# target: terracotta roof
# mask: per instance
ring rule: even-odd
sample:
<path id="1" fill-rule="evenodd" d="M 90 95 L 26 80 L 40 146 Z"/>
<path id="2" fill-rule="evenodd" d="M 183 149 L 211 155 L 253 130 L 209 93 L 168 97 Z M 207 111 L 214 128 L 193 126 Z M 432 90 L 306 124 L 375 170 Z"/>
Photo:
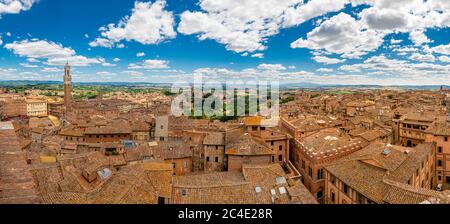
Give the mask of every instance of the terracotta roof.
<path id="1" fill-rule="evenodd" d="M 59 133 L 59 135 L 65 136 L 69 136 L 82 137 L 84 136 L 84 134 L 81 130 L 76 128 L 73 126 L 68 126 L 70 127 L 63 128 Z"/>
<path id="2" fill-rule="evenodd" d="M 351 187 L 373 201 L 379 203 L 383 203 L 383 199 L 386 193 L 387 187 L 383 180 L 387 179 L 397 182 L 406 183 L 414 173 L 417 168 L 421 166 L 421 162 L 426 159 L 427 155 L 434 149 L 432 144 L 425 143 L 413 148 L 386 145 L 385 143 L 375 142 L 356 152 L 325 167 L 326 170 Z"/>
<path id="3" fill-rule="evenodd" d="M 357 107 L 365 107 L 375 105 L 375 103 L 374 102 L 369 100 L 364 100 L 366 101 L 353 101 L 346 104 L 346 106 Z"/>
<path id="4" fill-rule="evenodd" d="M 438 123 L 434 125 L 432 125 L 426 130 L 427 132 L 437 136 L 450 136 L 450 125 L 446 123 Z"/>
<path id="5" fill-rule="evenodd" d="M 155 166 L 149 165 L 137 164 L 135 165 L 127 166 L 111 177 L 102 187 L 99 191 L 88 195 L 87 197 L 90 203 L 99 204 L 97 203 L 104 204 L 116 203 L 127 204 L 144 204 L 157 203 L 158 196 L 170 198 L 170 193 L 172 177 L 172 169 L 167 166 Z"/>
<path id="6" fill-rule="evenodd" d="M 301 183 L 291 186 L 286 180 L 286 176 L 283 170 L 279 164 L 274 164 L 265 166 L 244 166 L 243 172 L 216 172 L 204 174 L 197 174 L 182 176 L 175 176 L 173 184 L 173 195 L 172 199 L 173 203 L 182 204 L 251 204 L 294 203 L 318 203 Z"/>
<path id="7" fill-rule="evenodd" d="M 4 204 L 15 203 L 19 204 L 26 203 L 37 203 L 41 201 L 32 175 L 29 171 L 29 165 L 27 164 L 25 156 L 21 149 L 19 141 L 15 133 L 12 122 L 0 122 L 0 204 Z"/>
<path id="8" fill-rule="evenodd" d="M 86 197 L 86 193 L 68 192 L 54 192 L 43 196 L 43 203 L 48 204 L 88 204 L 89 202 Z"/>
<path id="9" fill-rule="evenodd" d="M 158 145 L 154 146 L 151 146 L 151 152 L 155 159 L 170 159 L 181 158 L 192 157 L 192 151 L 190 147 L 186 142 L 182 141 L 170 141 L 166 142 L 158 142 Z"/>
<path id="10" fill-rule="evenodd" d="M 385 131 L 378 129 L 373 129 L 375 130 L 370 130 L 362 133 L 358 135 L 360 137 L 370 142 L 375 140 L 381 137 L 383 137 L 387 135 L 386 131 Z"/>
<path id="11" fill-rule="evenodd" d="M 358 144 L 358 140 L 350 138 L 351 137 L 336 128 L 327 128 L 329 129 L 324 129 L 317 132 L 301 139 L 300 142 L 303 146 L 306 151 L 315 155 L 345 151 L 350 147 Z"/>
<path id="12" fill-rule="evenodd" d="M 257 116 L 253 116 L 251 117 L 245 117 L 244 120 L 244 124 L 247 126 L 259 126 L 261 123 L 262 117 Z"/>
<path id="13" fill-rule="evenodd" d="M 268 145 L 261 139 L 254 137 L 249 136 L 251 135 L 245 134 L 239 137 L 236 142 L 229 143 L 226 147 L 225 153 L 229 155 L 271 155 L 274 153 Z"/>
<path id="14" fill-rule="evenodd" d="M 383 202 L 391 204 L 418 204 L 423 202 L 427 200 L 432 197 L 438 197 L 443 193 L 436 191 L 432 190 L 413 186 L 406 184 L 388 180 L 383 181 L 387 186 L 386 192 L 383 198 Z"/>
<path id="15" fill-rule="evenodd" d="M 225 145 L 225 136 L 223 132 L 208 132 L 205 137 L 203 141 L 203 144 L 206 145 Z"/>
<path id="16" fill-rule="evenodd" d="M 113 121 L 115 122 L 108 123 L 108 125 L 107 126 L 95 127 L 88 127 L 85 132 L 85 134 L 131 134 L 132 130 L 128 122 L 124 121 Z"/>

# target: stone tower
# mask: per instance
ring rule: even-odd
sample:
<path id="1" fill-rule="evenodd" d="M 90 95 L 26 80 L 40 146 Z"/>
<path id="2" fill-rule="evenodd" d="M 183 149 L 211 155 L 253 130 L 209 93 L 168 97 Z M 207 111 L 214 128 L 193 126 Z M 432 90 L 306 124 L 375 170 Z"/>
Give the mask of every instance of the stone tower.
<path id="1" fill-rule="evenodd" d="M 64 68 L 64 103 L 67 109 L 71 103 L 72 99 L 71 90 L 71 84 L 72 78 L 70 73 L 71 69 L 71 68 L 67 62 Z"/>

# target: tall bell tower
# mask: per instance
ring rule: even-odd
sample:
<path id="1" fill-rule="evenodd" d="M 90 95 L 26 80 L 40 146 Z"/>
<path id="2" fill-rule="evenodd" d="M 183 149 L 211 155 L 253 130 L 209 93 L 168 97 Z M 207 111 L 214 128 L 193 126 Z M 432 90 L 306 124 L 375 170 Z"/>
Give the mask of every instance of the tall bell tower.
<path id="1" fill-rule="evenodd" d="M 71 88 L 71 84 L 72 78 L 70 72 L 71 72 L 71 68 L 68 62 L 67 62 L 64 68 L 64 103 L 67 109 L 69 107 L 72 101 Z"/>

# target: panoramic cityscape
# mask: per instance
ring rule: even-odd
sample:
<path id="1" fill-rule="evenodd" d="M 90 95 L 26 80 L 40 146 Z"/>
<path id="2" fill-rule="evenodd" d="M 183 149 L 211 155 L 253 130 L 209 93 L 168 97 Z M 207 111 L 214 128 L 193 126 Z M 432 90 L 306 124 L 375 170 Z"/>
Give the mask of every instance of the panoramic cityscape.
<path id="1" fill-rule="evenodd" d="M 122 1 L 106 5 L 104 1 L 0 0 L 0 204 L 306 204 L 315 206 L 333 204 L 450 204 L 450 1 L 446 0 L 257 0 L 170 0 Z M 259 218 L 271 218 L 271 211 L 264 211 Z"/>

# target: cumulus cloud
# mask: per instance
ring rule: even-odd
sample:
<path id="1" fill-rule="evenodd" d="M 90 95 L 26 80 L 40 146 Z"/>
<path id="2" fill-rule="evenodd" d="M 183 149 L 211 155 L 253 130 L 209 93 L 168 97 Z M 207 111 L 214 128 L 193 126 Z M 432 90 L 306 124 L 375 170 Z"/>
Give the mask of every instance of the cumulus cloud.
<path id="1" fill-rule="evenodd" d="M 448 79 L 448 75 L 450 71 L 450 66 L 435 64 L 427 62 L 412 62 L 405 60 L 388 58 L 384 55 L 379 55 L 368 58 L 362 62 L 364 63 L 359 63 L 348 65 L 344 65 L 339 68 L 339 70 L 361 74 L 365 74 L 374 72 L 386 74 L 390 74 L 389 78 L 384 77 L 384 80 L 379 80 L 379 82 L 383 82 L 386 84 L 418 84 L 416 83 L 426 84 L 449 83 Z"/>
<path id="2" fill-rule="evenodd" d="M 60 68 L 52 67 L 44 67 L 41 71 L 41 72 L 48 73 L 54 73 L 60 72 L 64 71 Z"/>
<path id="3" fill-rule="evenodd" d="M 199 5 L 202 11 L 186 11 L 181 14 L 180 22 L 178 28 L 178 32 L 188 35 L 196 34 L 199 40 L 211 39 L 225 45 L 226 49 L 239 53 L 246 52 L 252 52 L 266 49 L 265 42 L 269 36 L 277 34 L 283 22 L 284 13 L 290 8 L 294 7 L 303 2 L 302 0 L 287 0 L 283 1 L 273 0 L 248 0 L 244 1 L 226 0 L 221 1 L 211 0 L 200 0 Z"/>
<path id="4" fill-rule="evenodd" d="M 256 54 L 252 54 L 251 57 L 256 58 L 264 58 L 264 54 L 262 53 L 254 53 Z"/>
<path id="5" fill-rule="evenodd" d="M 448 45 L 440 45 L 430 48 L 430 51 L 436 53 L 444 54 L 446 55 L 450 55 L 450 44 L 446 44 Z"/>
<path id="6" fill-rule="evenodd" d="M 304 4 L 299 5 L 295 7 L 291 7 L 286 10 L 283 22 L 283 27 L 289 27 L 301 24 L 308 20 L 325 14 L 343 9 L 348 2 L 347 0 L 312 0 Z"/>
<path id="7" fill-rule="evenodd" d="M 137 57 L 141 57 L 145 56 L 145 53 L 144 52 L 140 52 L 136 54 Z"/>
<path id="8" fill-rule="evenodd" d="M 131 76 L 140 77 L 144 75 L 142 72 L 130 70 L 126 70 L 128 71 L 123 71 L 120 73 L 126 74 Z"/>
<path id="9" fill-rule="evenodd" d="M 398 44 L 402 42 L 404 40 L 391 39 L 390 42 L 392 44 Z"/>
<path id="10" fill-rule="evenodd" d="M 409 36 L 410 36 L 411 41 L 417 46 L 427 43 L 429 43 L 432 41 L 424 34 L 424 30 L 417 29 L 412 31 L 411 31 Z"/>
<path id="11" fill-rule="evenodd" d="M 431 28 L 443 28 L 450 27 L 450 3 L 446 0 L 398 0 L 394 1 L 390 0 L 343 0 L 315 6 L 311 10 L 316 15 L 324 15 L 328 12 L 341 10 L 347 4 L 351 3 L 353 7 L 363 4 L 367 6 L 353 17 L 342 12 L 339 14 L 330 18 L 324 17 L 316 22 L 317 27 L 307 34 L 307 38 L 300 38 L 291 44 L 291 48 L 308 48 L 314 50 L 323 50 L 328 53 L 336 53 L 349 58 L 357 58 L 375 50 L 383 44 L 385 36 L 392 33 L 408 33 L 411 41 L 417 46 L 425 46 L 433 41 L 426 35 L 426 31 Z M 313 5 L 315 1 L 309 1 L 297 8 L 306 7 L 309 3 Z M 399 44 L 400 40 L 391 39 L 390 44 Z M 305 15 L 295 14 L 293 17 L 301 17 Z M 296 22 L 304 20 L 297 19 Z M 320 13 L 322 8 L 324 13 Z M 288 20 L 285 21 L 289 24 Z"/>
<path id="12" fill-rule="evenodd" d="M 450 63 L 450 57 L 445 56 L 441 56 L 437 58 L 442 62 L 449 63 Z"/>
<path id="13" fill-rule="evenodd" d="M 340 59 L 327 57 L 325 56 L 323 56 L 317 55 L 311 58 L 317 62 L 325 64 L 336 64 L 341 63 L 347 61 L 344 59 Z"/>
<path id="14" fill-rule="evenodd" d="M 363 10 L 360 14 L 361 20 L 368 25 L 371 29 L 382 30 L 390 30 L 402 28 L 408 26 L 408 18 L 409 14 L 405 12 L 400 11 L 393 9 L 381 9 L 373 7 L 368 9 Z"/>
<path id="15" fill-rule="evenodd" d="M 40 66 L 32 64 L 26 63 L 20 63 L 21 66 L 27 68 L 36 68 Z"/>
<path id="16" fill-rule="evenodd" d="M 140 63 L 133 63 L 129 64 L 128 68 L 131 69 L 160 69 L 169 68 L 169 62 L 164 60 L 158 60 L 148 59 L 150 60 L 146 60 Z"/>
<path id="17" fill-rule="evenodd" d="M 76 53 L 73 49 L 64 47 L 60 44 L 53 42 L 42 40 L 38 40 L 34 39 L 34 40 L 15 41 L 4 46 L 7 49 L 12 51 L 13 53 L 22 57 L 26 57 L 34 61 L 40 59 L 44 59 L 46 64 L 51 65 L 63 65 L 67 62 L 74 66 L 87 66 L 93 64 L 99 64 L 102 62 L 96 58 L 89 58 L 80 55 L 76 55 Z"/>
<path id="18" fill-rule="evenodd" d="M 130 41 L 135 41 L 144 44 L 157 44 L 165 40 L 175 38 L 177 33 L 173 30 L 174 20 L 172 13 L 165 10 L 166 2 L 163 0 L 158 0 L 153 3 L 149 2 L 136 2 L 134 7 L 130 16 L 126 16 L 116 24 L 110 24 L 99 29 L 101 32 L 101 36 L 92 41 L 89 45 L 93 47 L 105 47 L 110 48 L 117 44 L 116 47 L 123 47 L 123 45 L 117 43 L 123 40 Z"/>
<path id="19" fill-rule="evenodd" d="M 433 62 L 435 61 L 435 57 L 431 54 L 425 54 L 416 53 L 412 54 L 409 58 L 409 59 L 417 61 L 426 62 Z"/>
<path id="20" fill-rule="evenodd" d="M 327 73 L 332 72 L 335 70 L 328 68 L 321 68 L 317 69 L 318 72 L 322 72 Z"/>
<path id="21" fill-rule="evenodd" d="M 286 66 L 285 68 L 282 64 L 261 64 L 256 68 L 263 70 L 286 70 Z"/>
<path id="22" fill-rule="evenodd" d="M 0 0 L 0 15 L 3 14 L 17 14 L 21 12 L 22 11 L 26 11 L 30 9 L 34 3 L 35 3 L 39 0 Z"/>
<path id="23" fill-rule="evenodd" d="M 308 33 L 306 39 L 301 38 L 290 44 L 292 48 L 307 48 L 317 50 L 323 50 L 330 53 L 342 54 L 343 57 L 352 58 L 357 58 L 368 53 L 378 48 L 383 43 L 383 36 L 372 30 L 365 29 L 364 25 L 360 22 L 356 20 L 351 16 L 345 13 L 340 13 L 325 21 Z"/>

